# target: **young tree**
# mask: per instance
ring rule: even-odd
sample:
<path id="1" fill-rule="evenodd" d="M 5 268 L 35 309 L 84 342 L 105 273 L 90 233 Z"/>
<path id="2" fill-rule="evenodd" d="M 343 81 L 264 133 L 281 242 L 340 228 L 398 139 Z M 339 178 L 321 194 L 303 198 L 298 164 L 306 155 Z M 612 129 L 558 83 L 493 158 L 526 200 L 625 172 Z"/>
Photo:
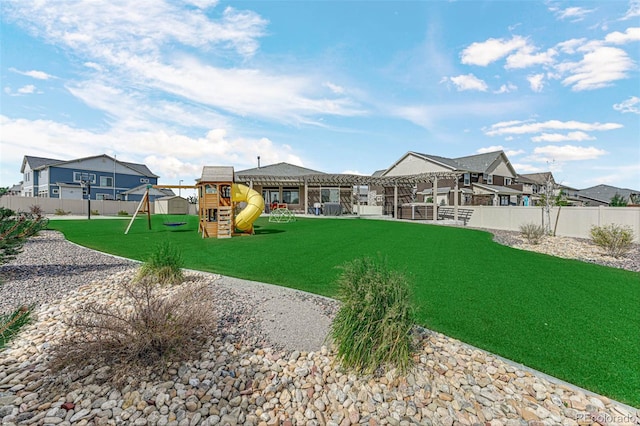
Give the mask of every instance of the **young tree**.
<path id="1" fill-rule="evenodd" d="M 614 207 L 625 207 L 627 206 L 627 202 L 625 198 L 618 193 L 616 192 L 614 196 L 612 197 L 610 201 L 609 206 Z"/>

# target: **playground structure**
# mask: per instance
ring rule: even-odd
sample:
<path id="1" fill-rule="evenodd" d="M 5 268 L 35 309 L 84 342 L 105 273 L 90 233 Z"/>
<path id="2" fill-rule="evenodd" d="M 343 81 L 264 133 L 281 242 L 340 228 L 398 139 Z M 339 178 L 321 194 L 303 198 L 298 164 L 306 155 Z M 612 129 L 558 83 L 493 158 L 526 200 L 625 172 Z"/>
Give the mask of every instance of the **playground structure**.
<path id="1" fill-rule="evenodd" d="M 253 223 L 262 213 L 264 209 L 264 200 L 259 193 L 247 186 L 234 183 L 234 169 L 230 166 L 204 166 L 201 178 L 197 182 L 195 186 L 177 185 L 148 185 L 147 190 L 140 203 L 125 232 L 127 234 L 138 213 L 147 213 L 148 229 L 151 229 L 149 188 L 171 188 L 196 189 L 198 196 L 198 213 L 199 221 L 198 232 L 205 238 L 230 238 L 234 235 L 248 235 L 254 233 Z M 166 226 L 181 226 L 186 222 L 165 223 Z M 247 204 L 240 211 L 241 203 Z M 234 231 L 239 230 L 239 234 Z"/>
<path id="2" fill-rule="evenodd" d="M 204 166 L 201 178 L 197 182 L 196 187 L 198 192 L 199 206 L 199 227 L 198 232 L 202 234 L 202 238 L 231 238 L 235 229 L 245 234 L 254 234 L 253 223 L 261 214 L 264 208 L 264 200 L 260 194 L 247 186 L 234 183 L 234 168 L 229 166 L 225 167 Z M 238 204 L 243 202 L 247 204 L 236 216 L 235 211 L 239 208 Z"/>
<path id="3" fill-rule="evenodd" d="M 275 208 L 277 209 L 272 209 L 269 215 L 269 222 L 276 223 L 286 223 L 295 222 L 296 219 L 294 214 L 289 209 L 285 208 Z"/>

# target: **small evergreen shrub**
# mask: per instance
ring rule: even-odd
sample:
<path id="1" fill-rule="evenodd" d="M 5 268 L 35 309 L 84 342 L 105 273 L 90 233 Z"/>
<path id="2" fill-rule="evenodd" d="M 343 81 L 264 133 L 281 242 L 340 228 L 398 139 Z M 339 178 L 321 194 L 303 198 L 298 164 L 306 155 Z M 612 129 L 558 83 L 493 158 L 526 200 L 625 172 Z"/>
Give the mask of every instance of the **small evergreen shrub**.
<path id="1" fill-rule="evenodd" d="M 31 321 L 31 316 L 32 308 L 24 306 L 15 310 L 10 314 L 0 316 L 0 349 L 4 348 L 9 341 L 18 334 L 21 328 Z"/>
<path id="2" fill-rule="evenodd" d="M 364 258 L 355 260 L 343 266 L 343 271 L 339 279 L 339 298 L 342 304 L 332 324 L 330 333 L 337 350 L 337 357 L 344 367 L 365 373 L 372 373 L 383 367 L 395 367 L 402 372 L 407 370 L 412 364 L 411 333 L 414 322 L 414 317 L 411 302 L 410 287 L 404 275 L 390 270 L 385 260 Z"/>
<path id="3" fill-rule="evenodd" d="M 143 279 L 147 278 L 154 279 L 163 284 L 177 284 L 183 281 L 183 274 L 182 269 L 184 261 L 179 250 L 168 241 L 164 241 L 157 246 L 151 254 L 147 261 L 143 264 L 138 273 L 138 279 Z"/>
<path id="4" fill-rule="evenodd" d="M 527 223 L 529 224 L 524 224 L 520 226 L 520 231 L 522 236 L 531 244 L 539 244 L 542 237 L 544 236 L 545 232 L 543 227 L 532 223 Z"/>
<path id="5" fill-rule="evenodd" d="M 624 256 L 632 247 L 634 235 L 631 227 L 614 224 L 608 224 L 610 225 L 598 226 L 592 226 L 590 232 L 593 242 L 604 250 L 606 254 L 616 258 Z"/>
<path id="6" fill-rule="evenodd" d="M 119 286 L 123 304 L 117 304 L 95 300 L 83 305 L 74 313 L 74 317 L 64 321 L 69 329 L 62 340 L 52 347 L 51 366 L 54 372 L 69 369 L 77 371 L 89 366 L 102 365 L 109 367 L 104 378 L 117 384 L 122 383 L 130 376 L 142 376 L 149 366 L 155 374 L 162 373 L 169 363 L 188 360 L 203 349 L 210 335 L 210 331 L 216 327 L 214 296 L 210 287 L 205 284 L 184 284 L 176 288 L 161 285 L 146 279 L 134 282 L 122 281 Z"/>

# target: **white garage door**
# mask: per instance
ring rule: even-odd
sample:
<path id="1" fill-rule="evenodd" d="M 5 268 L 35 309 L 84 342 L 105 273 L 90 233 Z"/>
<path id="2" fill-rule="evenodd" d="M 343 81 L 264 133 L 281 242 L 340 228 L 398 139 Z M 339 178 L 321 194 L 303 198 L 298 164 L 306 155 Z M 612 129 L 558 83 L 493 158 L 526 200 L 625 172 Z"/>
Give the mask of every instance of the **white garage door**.
<path id="1" fill-rule="evenodd" d="M 78 187 L 61 187 L 60 190 L 60 198 L 65 199 L 82 199 L 83 197 L 83 193 L 82 188 Z"/>

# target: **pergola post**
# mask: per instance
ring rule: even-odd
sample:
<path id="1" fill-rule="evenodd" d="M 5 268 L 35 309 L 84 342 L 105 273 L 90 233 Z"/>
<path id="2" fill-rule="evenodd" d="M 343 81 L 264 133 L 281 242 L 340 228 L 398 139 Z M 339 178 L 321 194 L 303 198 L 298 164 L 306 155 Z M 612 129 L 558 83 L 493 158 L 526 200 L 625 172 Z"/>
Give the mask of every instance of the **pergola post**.
<path id="1" fill-rule="evenodd" d="M 433 180 L 433 186 L 432 190 L 433 196 L 433 220 L 436 221 L 438 220 L 437 211 L 438 206 L 437 197 L 438 191 L 437 193 L 438 187 L 437 188 L 438 183 L 438 179 L 436 174 Z"/>
<path id="2" fill-rule="evenodd" d="M 394 183 L 394 193 L 393 206 L 393 210 L 392 217 L 396 218 L 397 220 L 397 214 L 398 194 L 398 187 L 397 183 Z"/>
<path id="3" fill-rule="evenodd" d="M 304 178 L 304 213 L 305 215 L 308 214 L 309 210 L 308 201 L 308 182 L 306 178 Z"/>
<path id="4" fill-rule="evenodd" d="M 455 176 L 454 191 L 454 220 L 457 224 L 458 218 L 458 206 L 459 202 L 458 197 L 459 187 L 458 182 L 458 178 L 459 177 Z"/>

